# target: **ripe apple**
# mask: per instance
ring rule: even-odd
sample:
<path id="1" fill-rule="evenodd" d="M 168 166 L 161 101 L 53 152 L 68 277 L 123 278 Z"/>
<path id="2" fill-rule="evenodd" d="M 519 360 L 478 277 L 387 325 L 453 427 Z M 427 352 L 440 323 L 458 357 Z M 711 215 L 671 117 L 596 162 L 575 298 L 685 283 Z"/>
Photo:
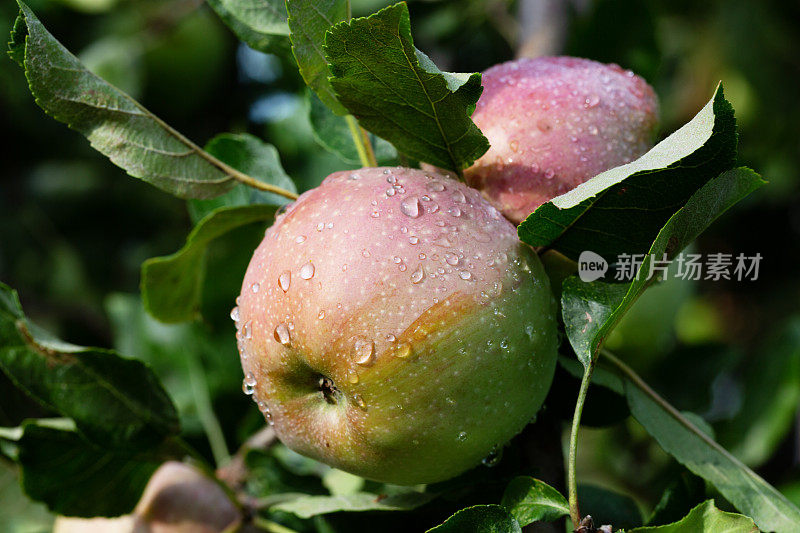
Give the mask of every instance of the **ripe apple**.
<path id="1" fill-rule="evenodd" d="M 332 174 L 317 188 L 303 194 L 267 231 L 246 272 L 241 294 L 231 315 L 237 323 L 245 393 L 251 393 L 285 445 L 302 454 L 363 477 L 400 484 L 430 483 L 446 479 L 469 469 L 521 430 L 538 410 L 551 384 L 556 356 L 555 304 L 538 255 L 518 240 L 515 228 L 474 189 L 441 174 L 406 168 L 369 168 Z"/>
<path id="2" fill-rule="evenodd" d="M 658 100 L 652 88 L 641 78 L 613 64 L 608 65 L 585 59 L 569 57 L 543 57 L 511 61 L 491 67 L 482 74 L 483 92 L 471 117 L 490 142 L 491 148 L 464 172 L 466 183 L 476 188 L 512 222 L 519 223 L 539 206 L 604 171 L 636 159 L 652 147 L 658 120 Z"/>

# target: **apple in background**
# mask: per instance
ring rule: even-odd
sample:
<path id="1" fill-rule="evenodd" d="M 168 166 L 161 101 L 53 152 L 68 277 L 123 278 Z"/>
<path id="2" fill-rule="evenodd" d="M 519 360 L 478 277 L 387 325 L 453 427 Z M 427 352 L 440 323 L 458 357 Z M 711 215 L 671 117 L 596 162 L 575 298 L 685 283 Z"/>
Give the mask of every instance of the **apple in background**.
<path id="1" fill-rule="evenodd" d="M 533 59 L 520 59 L 493 66 L 483 73 L 482 82 L 484 89 L 471 118 L 490 142 L 491 148 L 464 172 L 466 182 L 477 189 L 512 222 L 519 223 L 540 205 L 568 191 L 601 172 L 636 159 L 652 147 L 658 120 L 658 100 L 652 88 L 640 77 L 613 64 L 608 65 L 585 59 L 569 57 L 541 57 Z"/>
<path id="2" fill-rule="evenodd" d="M 247 270 L 237 308 L 231 312 L 237 323 L 245 392 L 251 394 L 283 442 L 293 450 L 343 470 L 374 480 L 402 484 L 432 483 L 452 477 L 472 467 L 520 431 L 537 412 L 551 384 L 556 357 L 555 304 L 539 257 L 517 238 L 516 229 L 476 191 L 439 173 L 405 168 L 368 168 L 334 173 L 317 188 L 303 194 L 268 229 Z"/>
<path id="3" fill-rule="evenodd" d="M 96 518 L 88 519 L 65 517 L 58 517 L 54 526 L 54 533 L 221 533 L 241 520 L 240 512 L 219 485 L 194 467 L 180 462 L 170 461 L 160 466 L 150 479 L 133 513 L 116 518 Z"/>

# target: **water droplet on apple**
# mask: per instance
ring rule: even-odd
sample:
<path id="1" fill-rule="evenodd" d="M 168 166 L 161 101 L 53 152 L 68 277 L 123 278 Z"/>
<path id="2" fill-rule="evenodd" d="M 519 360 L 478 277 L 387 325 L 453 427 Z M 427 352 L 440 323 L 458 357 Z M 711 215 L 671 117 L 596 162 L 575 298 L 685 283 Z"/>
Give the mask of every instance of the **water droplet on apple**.
<path id="1" fill-rule="evenodd" d="M 458 434 L 457 439 L 459 442 L 463 442 L 466 441 L 467 437 L 467 433 L 464 431 L 462 431 Z"/>
<path id="2" fill-rule="evenodd" d="M 362 410 L 366 410 L 367 405 L 360 394 L 355 394 L 353 398 L 360 409 L 361 408 Z"/>
<path id="3" fill-rule="evenodd" d="M 306 241 L 306 236 L 304 235 L 300 235 L 295 238 L 295 242 L 299 244 L 301 244 Z"/>
<path id="4" fill-rule="evenodd" d="M 403 214 L 411 218 L 418 218 L 422 214 L 423 210 L 420 200 L 416 197 L 412 196 L 404 199 L 401 203 L 400 209 Z"/>
<path id="5" fill-rule="evenodd" d="M 278 281 L 279 286 L 283 291 L 284 293 L 288 291 L 290 287 L 291 283 L 291 272 L 287 270 L 279 274 Z"/>
<path id="6" fill-rule="evenodd" d="M 281 344 L 285 346 L 289 345 L 291 340 L 290 333 L 289 329 L 286 324 L 281 323 L 276 326 L 274 333 L 274 338 Z"/>
<path id="7" fill-rule="evenodd" d="M 352 352 L 353 359 L 355 363 L 363 366 L 370 365 L 373 361 L 375 350 L 374 341 L 363 336 L 357 336 L 355 339 Z"/>
<path id="8" fill-rule="evenodd" d="M 235 322 L 239 322 L 239 308 L 240 307 L 236 306 L 231 310 L 230 314 L 230 318 Z"/>
<path id="9" fill-rule="evenodd" d="M 423 281 L 423 280 L 425 276 L 424 270 L 420 265 L 411 275 L 411 279 L 412 283 L 417 284 Z"/>
<path id="10" fill-rule="evenodd" d="M 248 340 L 251 338 L 252 334 L 251 321 L 247 321 L 242 327 L 241 331 L 241 335 L 243 339 Z"/>
<path id="11" fill-rule="evenodd" d="M 258 293 L 258 292 L 260 288 L 260 284 L 256 282 L 251 285 L 251 291 L 254 293 Z"/>
<path id="12" fill-rule="evenodd" d="M 300 269 L 299 273 L 301 278 L 305 280 L 309 280 L 313 277 L 315 272 L 315 268 L 313 263 L 309 262 L 304 264 Z"/>
<path id="13" fill-rule="evenodd" d="M 403 342 L 398 345 L 394 351 L 394 355 L 399 358 L 406 358 L 412 353 L 412 348 L 411 344 L 407 342 Z"/>

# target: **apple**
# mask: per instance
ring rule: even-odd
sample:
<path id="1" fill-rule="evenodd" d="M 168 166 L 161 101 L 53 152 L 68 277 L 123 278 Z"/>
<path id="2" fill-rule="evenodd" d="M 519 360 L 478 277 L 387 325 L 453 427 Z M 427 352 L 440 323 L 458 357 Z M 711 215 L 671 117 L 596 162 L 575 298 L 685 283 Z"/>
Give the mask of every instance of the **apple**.
<path id="1" fill-rule="evenodd" d="M 514 60 L 494 66 L 482 73 L 483 92 L 471 118 L 491 143 L 490 149 L 463 173 L 466 183 L 476 188 L 512 222 L 519 223 L 540 205 L 568 191 L 601 172 L 636 159 L 652 147 L 658 122 L 658 100 L 652 88 L 639 76 L 614 64 L 609 65 L 574 57 L 542 57 Z"/>
<path id="2" fill-rule="evenodd" d="M 251 394 L 283 443 L 295 451 L 351 473 L 374 480 L 402 484 L 429 483 L 447 479 L 471 468 L 521 430 L 541 406 L 553 378 L 557 345 L 555 304 L 539 257 L 517 238 L 515 227 L 473 189 L 440 173 L 398 167 L 336 172 L 287 208 L 266 232 L 247 269 L 237 307 L 231 313 L 237 325 L 245 392 Z"/>
<path id="3" fill-rule="evenodd" d="M 54 533 L 220 533 L 228 530 L 242 519 L 239 511 L 222 488 L 218 484 L 194 467 L 180 462 L 170 461 L 160 466 L 150 479 L 133 513 L 115 518 L 95 518 L 89 519 L 65 517 L 58 517 L 54 526 Z"/>

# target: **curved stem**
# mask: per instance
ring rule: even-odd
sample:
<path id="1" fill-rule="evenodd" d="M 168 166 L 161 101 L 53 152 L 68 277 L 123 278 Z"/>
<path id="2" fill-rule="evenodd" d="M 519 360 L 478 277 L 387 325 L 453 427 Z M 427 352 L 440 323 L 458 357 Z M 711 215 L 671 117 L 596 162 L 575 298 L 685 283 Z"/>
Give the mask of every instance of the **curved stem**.
<path id="1" fill-rule="evenodd" d="M 219 422 L 213 410 L 212 403 L 208 391 L 208 386 L 203 369 L 200 364 L 197 354 L 191 352 L 187 358 L 187 362 L 192 391 L 200 420 L 207 437 L 217 466 L 221 466 L 230 461 L 230 454 Z"/>
<path id="2" fill-rule="evenodd" d="M 270 533 L 299 533 L 295 530 L 278 523 L 258 516 L 253 517 L 253 524 L 260 529 L 264 530 Z"/>
<path id="3" fill-rule="evenodd" d="M 581 518 L 578 504 L 577 491 L 576 465 L 577 453 L 577 436 L 583 409 L 595 364 L 593 360 L 585 370 L 581 383 L 572 422 L 569 445 L 568 470 L 568 495 L 570 512 L 570 516 L 573 523 L 573 527 L 577 528 L 580 523 Z"/>
<path id="4" fill-rule="evenodd" d="M 373 167 L 377 166 L 377 162 L 375 158 L 371 143 L 367 137 L 365 132 L 359 125 L 354 116 L 346 114 L 345 118 L 351 133 L 362 167 Z"/>

